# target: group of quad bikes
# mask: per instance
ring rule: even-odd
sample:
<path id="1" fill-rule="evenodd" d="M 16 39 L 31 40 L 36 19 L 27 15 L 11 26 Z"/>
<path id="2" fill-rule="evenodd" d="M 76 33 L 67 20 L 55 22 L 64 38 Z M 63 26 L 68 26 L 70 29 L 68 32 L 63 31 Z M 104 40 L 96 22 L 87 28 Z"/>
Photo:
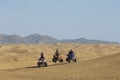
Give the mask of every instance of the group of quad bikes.
<path id="1" fill-rule="evenodd" d="M 45 67 L 49 65 L 47 63 L 46 60 L 44 60 L 38 59 L 37 66 L 40 67 Z M 57 62 L 63 63 L 64 61 L 62 57 L 53 56 L 52 61 L 52 62 L 56 63 Z M 75 57 L 70 57 L 67 53 L 66 62 L 70 63 L 72 61 L 76 63 L 77 61 Z"/>

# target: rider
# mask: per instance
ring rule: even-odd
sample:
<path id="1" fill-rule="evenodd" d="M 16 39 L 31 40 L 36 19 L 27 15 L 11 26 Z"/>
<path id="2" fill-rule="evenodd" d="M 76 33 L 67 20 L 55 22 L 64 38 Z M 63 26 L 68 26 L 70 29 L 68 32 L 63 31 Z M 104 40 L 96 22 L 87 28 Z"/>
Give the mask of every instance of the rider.
<path id="1" fill-rule="evenodd" d="M 72 49 L 68 52 L 68 56 L 67 54 L 68 58 L 73 59 L 74 59 L 75 55 L 73 50 Z"/>
<path id="2" fill-rule="evenodd" d="M 60 54 L 58 50 L 59 49 L 57 49 L 53 57 L 59 59 L 60 58 Z"/>
<path id="3" fill-rule="evenodd" d="M 41 52 L 39 60 L 40 60 L 44 61 L 45 59 L 43 52 Z"/>

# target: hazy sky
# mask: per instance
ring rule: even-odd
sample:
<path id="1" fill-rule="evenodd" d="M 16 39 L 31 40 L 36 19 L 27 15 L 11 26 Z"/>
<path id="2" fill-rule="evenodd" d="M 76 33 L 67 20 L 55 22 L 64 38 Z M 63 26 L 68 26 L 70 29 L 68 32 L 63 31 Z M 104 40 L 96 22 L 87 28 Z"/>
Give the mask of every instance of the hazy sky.
<path id="1" fill-rule="evenodd" d="M 111 41 L 120 41 L 120 0 L 0 0 L 0 34 L 17 34 L 21 36 L 25 36 L 31 34 L 37 33 L 43 35 L 48 35 L 54 37 L 58 39 L 72 39 L 79 38 L 83 37 L 89 39 L 95 39 Z"/>

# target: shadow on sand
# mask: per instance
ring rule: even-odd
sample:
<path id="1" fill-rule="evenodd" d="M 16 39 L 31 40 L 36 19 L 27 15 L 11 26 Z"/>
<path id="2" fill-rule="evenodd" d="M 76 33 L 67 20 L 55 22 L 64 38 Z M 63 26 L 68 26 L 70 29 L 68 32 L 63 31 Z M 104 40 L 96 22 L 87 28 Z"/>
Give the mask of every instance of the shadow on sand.
<path id="1" fill-rule="evenodd" d="M 46 68 L 43 66 L 44 67 L 33 66 L 30 66 L 26 67 L 18 68 L 10 69 L 0 70 L 1 71 L 11 71 L 12 72 L 13 71 L 25 69 L 32 68 Z M 46 67 L 53 66 L 64 65 L 68 63 L 54 63 L 56 64 L 51 64 Z"/>

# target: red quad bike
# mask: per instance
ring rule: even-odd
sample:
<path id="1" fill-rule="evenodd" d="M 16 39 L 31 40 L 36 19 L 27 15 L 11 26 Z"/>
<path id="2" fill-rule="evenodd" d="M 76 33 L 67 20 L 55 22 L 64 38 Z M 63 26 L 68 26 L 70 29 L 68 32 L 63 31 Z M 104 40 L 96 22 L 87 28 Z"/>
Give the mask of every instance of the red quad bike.
<path id="1" fill-rule="evenodd" d="M 58 57 L 54 57 L 51 59 L 53 60 L 51 61 L 56 63 L 58 61 L 62 63 L 63 63 L 63 59 Z"/>

